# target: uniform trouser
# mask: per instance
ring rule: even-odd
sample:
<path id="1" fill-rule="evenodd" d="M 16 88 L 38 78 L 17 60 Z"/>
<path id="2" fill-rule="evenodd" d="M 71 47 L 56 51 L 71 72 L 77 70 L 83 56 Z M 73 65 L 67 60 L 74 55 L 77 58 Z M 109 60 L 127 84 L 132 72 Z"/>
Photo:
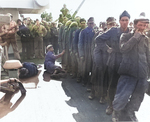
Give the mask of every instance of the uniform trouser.
<path id="1" fill-rule="evenodd" d="M 77 66 L 77 61 L 76 57 L 74 53 L 72 53 L 71 56 L 71 60 L 72 72 L 73 74 L 77 75 L 78 67 L 77 68 L 78 64 Z"/>
<path id="2" fill-rule="evenodd" d="M 98 94 L 99 90 L 99 85 L 98 81 L 99 83 L 98 75 L 99 71 L 98 73 L 98 66 L 97 68 L 94 62 L 92 69 L 92 72 L 91 81 L 90 81 L 92 84 L 91 92 L 94 96 L 97 91 Z"/>
<path id="3" fill-rule="evenodd" d="M 35 37 L 34 42 L 35 53 L 35 57 L 43 57 L 43 37 Z"/>
<path id="4" fill-rule="evenodd" d="M 46 48 L 50 43 L 49 44 L 49 39 L 43 39 L 43 55 L 47 54 L 46 53 Z"/>
<path id="5" fill-rule="evenodd" d="M 144 95 L 145 94 L 148 82 L 147 82 L 146 78 L 137 78 L 130 76 L 125 75 L 121 75 L 118 82 L 116 94 L 113 102 L 113 107 L 115 111 L 117 111 L 124 110 L 124 109 L 128 111 L 138 111 L 142 101 L 143 101 Z"/>
<path id="6" fill-rule="evenodd" d="M 78 71 L 77 77 L 80 78 L 82 77 L 81 72 L 82 68 L 81 67 L 82 65 L 80 64 L 82 64 L 80 59 L 79 56 L 80 55 L 77 55 L 75 56 L 77 61 L 77 65 L 76 66 L 78 67 L 77 70 L 78 68 L 77 73 Z"/>
<path id="7" fill-rule="evenodd" d="M 33 57 L 34 55 L 34 41 L 32 40 L 33 41 L 29 41 L 27 47 L 28 51 L 29 49 L 29 54 L 26 56 Z"/>
<path id="8" fill-rule="evenodd" d="M 83 80 L 83 84 L 88 85 L 89 85 L 90 81 L 90 77 L 89 72 L 91 72 L 87 70 L 89 69 L 86 61 L 85 59 L 82 63 L 82 69 L 83 67 L 82 72 Z"/>
<path id="9" fill-rule="evenodd" d="M 65 55 L 64 53 L 65 58 L 64 56 L 64 61 L 67 71 L 70 72 L 72 71 L 71 66 L 70 53 L 68 48 L 65 49 Z"/>
<path id="10" fill-rule="evenodd" d="M 59 53 L 61 53 L 63 51 L 62 42 L 59 42 L 58 45 L 59 49 Z"/>
<path id="11" fill-rule="evenodd" d="M 11 38 L 13 39 L 1 39 L 5 42 L 6 40 L 7 44 L 7 52 L 8 52 L 10 44 L 11 44 L 13 49 L 14 55 L 15 58 L 19 60 L 21 59 L 20 56 L 18 49 L 18 47 L 17 42 L 15 38 Z"/>
<path id="12" fill-rule="evenodd" d="M 5 61 L 8 60 L 9 60 L 8 54 L 7 45 L 6 45 L 2 48 L 4 49 L 3 56 Z"/>
<path id="13" fill-rule="evenodd" d="M 23 38 L 21 39 L 22 47 L 22 56 L 25 57 L 25 55 L 28 59 L 30 57 L 31 53 L 30 48 L 31 50 L 30 43 L 30 42 L 28 38 Z"/>
<path id="14" fill-rule="evenodd" d="M 108 67 L 108 71 L 109 81 L 108 85 L 109 83 L 108 90 L 108 102 L 109 106 L 111 106 L 114 99 L 114 98 L 116 91 L 118 80 L 120 76 L 116 71 L 112 70 Z"/>
<path id="15" fill-rule="evenodd" d="M 30 37 L 29 40 L 29 48 L 28 48 L 30 51 L 30 55 L 31 57 L 34 56 L 35 52 L 34 51 L 34 38 Z"/>
<path id="16" fill-rule="evenodd" d="M 107 73 L 106 69 L 101 69 L 97 67 L 95 63 L 93 63 L 92 72 L 91 80 L 92 86 L 92 94 L 95 94 L 95 92 L 97 96 L 98 94 L 98 98 L 105 97 L 106 97 L 107 93 L 107 85 L 108 87 L 107 80 L 105 78 L 105 74 Z"/>
<path id="17" fill-rule="evenodd" d="M 22 57 L 26 57 L 27 55 L 27 50 L 26 45 L 27 47 L 27 42 L 21 40 L 22 46 Z"/>
<path id="18" fill-rule="evenodd" d="M 57 55 L 58 53 L 59 46 L 57 42 L 53 43 L 53 46 L 55 54 Z"/>
<path id="19" fill-rule="evenodd" d="M 81 69 L 81 75 L 83 79 L 84 77 L 84 73 L 85 61 L 82 59 L 80 59 L 81 63 L 80 61 L 81 65 L 80 63 Z"/>

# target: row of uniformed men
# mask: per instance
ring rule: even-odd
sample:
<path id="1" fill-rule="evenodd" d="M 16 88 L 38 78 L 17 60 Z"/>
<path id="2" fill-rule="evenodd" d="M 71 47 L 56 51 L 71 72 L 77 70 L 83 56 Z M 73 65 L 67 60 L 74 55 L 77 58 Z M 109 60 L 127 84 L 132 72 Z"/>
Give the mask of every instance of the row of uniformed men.
<path id="1" fill-rule="evenodd" d="M 135 68 L 132 67 L 127 56 L 131 55 L 134 53 L 139 53 L 143 56 L 144 54 L 149 62 L 149 57 L 147 57 L 149 52 L 144 52 L 141 54 L 140 52 L 134 52 L 134 46 L 131 42 L 131 45 L 123 43 L 122 44 L 128 47 L 132 45 L 133 50 L 129 48 L 125 49 L 131 51 L 131 53 L 127 53 L 123 54 L 120 50 L 120 38 L 123 33 L 128 33 L 133 36 L 138 40 L 140 40 L 140 35 L 146 38 L 145 40 L 147 41 L 147 37 L 145 35 L 145 31 L 148 25 L 149 20 L 144 18 L 146 17 L 141 13 L 141 18 L 135 19 L 134 23 L 136 31 L 135 32 L 133 27 L 128 27 L 130 16 L 128 12 L 124 11 L 119 17 L 120 26 L 116 28 L 116 23 L 115 18 L 111 17 L 107 18 L 107 26 L 109 30 L 106 31 L 97 29 L 94 22 L 94 18 L 90 17 L 87 22 L 87 28 L 85 19 L 80 19 L 79 24 L 73 20 L 65 20 L 59 31 L 59 36 L 58 40 L 59 40 L 60 51 L 65 49 L 65 53 L 62 57 L 62 65 L 65 70 L 73 75 L 72 77 L 75 78 L 77 77 L 77 82 L 82 82 L 83 86 L 87 86 L 87 90 L 90 90 L 91 92 L 89 99 L 92 99 L 97 96 L 100 100 L 100 103 L 104 103 L 108 100 L 108 106 L 106 109 L 106 114 L 113 114 L 112 119 L 115 122 L 119 119 L 123 121 L 127 120 L 130 121 L 137 121 L 137 119 L 134 112 L 138 110 L 143 99 L 144 94 L 146 89 L 145 85 L 147 81 L 148 74 L 144 73 L 139 69 Z M 141 84 L 143 85 L 141 93 L 134 93 L 134 90 L 137 89 L 136 84 Z M 125 78 L 130 80 L 126 82 L 125 81 L 126 87 L 121 84 L 125 79 Z M 149 46 L 147 44 L 146 49 L 139 48 L 138 50 L 148 50 Z M 140 77 L 133 75 L 138 73 L 136 72 L 141 72 Z M 133 82 L 133 87 L 129 87 L 129 82 Z M 120 80 L 119 88 L 117 89 L 118 80 Z M 136 56 L 134 60 L 142 60 L 137 57 Z M 136 68 L 137 67 L 144 64 L 136 64 Z M 139 22 L 142 22 L 142 28 L 139 24 Z M 121 67 L 121 63 L 122 64 L 127 66 Z M 142 83 L 140 78 L 144 78 Z M 137 99 L 137 104 L 133 103 L 134 100 L 134 103 Z M 143 65 L 144 71 L 149 71 L 145 69 Z M 123 41 L 131 41 L 127 39 Z M 121 57 L 125 55 L 124 59 Z M 118 92 L 122 89 L 121 93 Z M 121 99 L 121 95 L 124 96 Z M 133 58 L 134 56 L 128 57 Z M 138 101 L 139 98 L 143 98 L 141 99 Z M 150 62 L 147 63 L 148 66 Z M 128 66 L 129 62 L 130 66 Z M 130 31 L 133 30 L 133 32 Z M 132 71 L 135 70 L 135 72 Z"/>
<path id="2" fill-rule="evenodd" d="M 8 13 L 8 17 L 9 15 L 11 19 L 10 24 L 6 24 L 1 27 L 2 32 L 0 36 L 1 36 L 2 42 L 4 42 L 5 48 L 7 48 L 5 51 L 5 57 L 7 61 L 8 57 L 8 53 L 6 53 L 7 52 L 8 52 L 10 44 L 12 45 L 13 50 L 15 58 L 20 60 L 21 59 L 20 56 L 18 49 L 16 36 L 16 32 L 21 37 L 22 49 L 22 58 L 26 58 L 30 59 L 34 57 L 37 58 L 44 58 L 44 56 L 46 52 L 46 46 L 49 44 L 53 44 L 56 54 L 58 51 L 58 28 L 56 27 L 57 25 L 56 23 L 52 23 L 50 24 L 44 21 L 43 20 L 41 24 L 37 18 L 35 22 L 35 23 L 30 20 L 24 19 L 23 23 L 20 19 L 17 20 L 17 24 L 14 20 L 13 22 L 13 18 L 12 14 Z"/>

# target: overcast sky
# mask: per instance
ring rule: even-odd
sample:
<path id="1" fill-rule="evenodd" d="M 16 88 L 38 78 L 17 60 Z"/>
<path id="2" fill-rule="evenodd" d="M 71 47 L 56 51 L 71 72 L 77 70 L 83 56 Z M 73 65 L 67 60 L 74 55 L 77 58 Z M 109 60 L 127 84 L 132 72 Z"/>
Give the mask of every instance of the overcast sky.
<path id="1" fill-rule="evenodd" d="M 118 23 L 119 17 L 119 15 L 125 10 L 127 10 L 131 16 L 131 22 L 134 18 L 138 17 L 141 12 L 145 12 L 147 17 L 150 18 L 150 4 L 149 0 L 85 0 L 84 4 L 82 6 L 79 11 L 78 10 L 77 16 L 79 16 L 86 19 L 86 20 L 90 17 L 94 17 L 95 19 L 96 24 L 98 25 L 100 21 L 106 21 L 107 17 L 114 16 L 116 19 Z M 76 10 L 82 1 L 83 0 L 50 0 L 50 5 L 48 10 L 46 10 L 49 14 L 51 11 L 53 18 L 53 20 L 55 20 L 59 17 L 60 11 L 60 10 L 63 6 L 63 4 L 66 4 L 67 8 L 69 9 L 71 14 Z M 32 15 L 32 17 L 33 19 L 40 18 L 40 15 Z M 28 16 L 30 15 L 25 15 L 25 17 Z"/>

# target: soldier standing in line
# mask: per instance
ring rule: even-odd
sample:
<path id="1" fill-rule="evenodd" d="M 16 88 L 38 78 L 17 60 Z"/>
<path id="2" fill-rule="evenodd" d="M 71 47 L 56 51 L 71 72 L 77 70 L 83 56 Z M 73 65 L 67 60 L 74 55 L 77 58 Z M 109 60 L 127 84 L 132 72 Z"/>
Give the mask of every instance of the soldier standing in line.
<path id="1" fill-rule="evenodd" d="M 106 51 L 102 51 L 97 45 L 96 47 L 95 41 L 94 39 L 93 43 L 94 41 L 95 48 L 93 45 L 93 65 L 91 81 L 92 83 L 92 89 L 91 93 L 89 97 L 89 99 L 93 99 L 96 95 L 99 99 L 100 97 L 100 103 L 105 103 L 106 101 L 106 99 L 105 99 L 107 95 L 108 83 L 108 74 L 107 65 L 106 63 L 108 59 L 108 52 Z M 108 17 L 106 21 L 107 23 L 107 29 L 108 31 L 111 27 L 115 26 L 116 22 L 116 19 L 113 17 Z M 99 34 L 100 35 L 104 33 L 106 31 L 102 30 L 101 30 L 95 35 Z M 102 28 L 104 29 L 106 27 Z"/>
<path id="2" fill-rule="evenodd" d="M 49 41 L 51 37 L 51 31 L 49 26 L 47 22 L 43 20 L 42 21 L 42 22 L 44 26 L 47 30 L 47 34 L 43 37 L 43 54 L 45 57 L 46 53 L 46 49 L 47 45 L 51 44 L 50 43 Z"/>
<path id="3" fill-rule="evenodd" d="M 51 31 L 51 39 L 54 50 L 55 55 L 59 54 L 58 53 L 58 46 L 59 48 L 58 41 L 58 32 L 57 23 L 53 22 L 50 24 L 52 24 Z"/>
<path id="4" fill-rule="evenodd" d="M 2 32 L 5 32 L 6 34 L 2 36 L 2 38 L 3 42 L 7 42 L 7 52 L 9 49 L 10 44 L 11 44 L 13 49 L 14 55 L 15 58 L 19 60 L 21 59 L 20 56 L 18 49 L 17 40 L 16 39 L 16 35 L 15 35 L 18 30 L 17 25 L 15 21 L 13 21 L 13 17 L 12 14 L 8 13 L 6 14 L 11 17 L 10 18 L 10 20 L 11 18 L 10 23 L 9 25 L 6 24 L 1 27 Z"/>
<path id="5" fill-rule="evenodd" d="M 35 58 L 44 58 L 43 53 L 43 38 L 47 33 L 47 32 L 46 28 L 42 25 L 41 25 L 39 20 L 37 19 L 36 18 L 36 22 L 31 31 L 33 32 L 34 36 L 34 44 L 35 54 Z"/>
<path id="6" fill-rule="evenodd" d="M 122 54 L 122 59 L 118 72 L 120 75 L 119 81 L 118 82 L 116 94 L 113 103 L 113 108 L 114 110 L 112 116 L 112 121 L 114 122 L 123 121 L 127 121 L 138 122 L 138 121 L 135 115 L 135 111 L 138 111 L 144 98 L 144 95 L 146 91 L 148 84 L 147 80 L 149 79 L 150 75 L 149 73 L 150 69 L 150 51 L 149 40 L 144 31 L 145 31 L 147 26 L 149 22 L 149 19 L 145 17 L 145 13 L 142 12 L 139 17 L 134 20 L 134 24 L 135 30 L 129 33 L 125 33 L 121 35 L 119 47 Z"/>
<path id="7" fill-rule="evenodd" d="M 80 59 L 79 54 L 78 45 L 79 39 L 79 35 L 82 30 L 85 29 L 86 25 L 86 20 L 83 18 L 81 18 L 80 21 L 80 29 L 76 30 L 74 39 L 73 40 L 73 51 L 77 60 L 77 65 L 76 65 L 78 68 L 77 81 L 78 83 L 82 81 L 82 74 L 81 76 L 82 71 L 81 73 L 82 68 Z"/>
<path id="8" fill-rule="evenodd" d="M 34 53 L 34 41 L 33 32 L 31 31 L 33 27 L 33 23 L 31 19 L 29 20 L 27 20 L 27 26 L 30 32 L 29 42 L 29 46 L 28 49 L 30 53 L 31 54 L 28 54 L 31 60 L 32 59 L 34 58 L 35 51 Z"/>
<path id="9" fill-rule="evenodd" d="M 66 23 L 68 19 L 65 17 L 63 18 L 61 19 L 63 19 L 62 24 L 64 25 L 61 25 L 61 26 L 58 33 L 59 33 L 58 37 L 59 51 L 60 52 L 64 51 L 63 50 L 63 44 L 64 40 L 63 37 L 65 26 Z M 64 56 L 64 54 L 61 58 L 61 63 L 64 70 L 66 66 L 65 67 Z"/>
<path id="10" fill-rule="evenodd" d="M 60 54 L 61 49 L 62 50 L 59 44 L 59 34 L 62 24 L 63 23 L 58 23 L 58 46 L 59 50 L 58 48 Z"/>
<path id="11" fill-rule="evenodd" d="M 63 49 L 66 51 L 63 58 L 64 58 L 63 62 L 64 61 L 63 63 L 65 68 L 65 71 L 66 69 L 69 74 L 71 70 L 71 63 L 69 59 L 69 27 L 72 21 L 70 20 L 68 20 L 65 25 L 65 27 L 63 31 L 63 43 L 62 41 Z"/>
<path id="12" fill-rule="evenodd" d="M 78 23 L 75 21 L 74 21 L 70 24 L 69 29 L 69 56 L 70 54 L 69 58 L 71 59 L 69 59 L 71 62 L 71 67 L 72 71 L 71 69 L 72 74 L 72 78 L 76 78 L 77 74 L 77 64 L 76 66 L 77 62 L 75 55 L 73 51 L 73 41 L 75 34 L 75 32 L 78 28 Z"/>
<path id="13" fill-rule="evenodd" d="M 114 101 L 114 96 L 115 94 L 118 81 L 118 80 L 120 76 L 118 73 L 118 69 L 120 65 L 120 63 L 122 59 L 122 55 L 119 48 L 120 37 L 122 33 L 128 33 L 129 31 L 128 25 L 130 17 L 130 16 L 127 11 L 124 11 L 120 16 L 119 20 L 120 24 L 120 27 L 114 27 L 109 30 L 101 35 L 99 35 L 96 39 L 97 48 L 101 49 L 104 53 L 106 50 L 109 54 L 109 56 L 107 62 L 109 75 L 109 79 L 108 96 L 108 106 L 106 110 L 106 114 L 112 114 L 113 109 L 112 104 L 113 99 Z"/>
<path id="14" fill-rule="evenodd" d="M 30 33 L 30 32 L 28 28 L 23 24 L 22 25 L 22 21 L 19 19 L 18 18 L 17 23 L 19 27 L 19 31 L 16 33 L 21 37 L 22 49 L 22 58 L 25 59 L 25 58 L 29 59 L 30 58 L 29 55 L 30 57 L 30 53 L 29 50 L 30 52 L 29 48 L 30 42 L 29 44 L 30 39 L 29 41 Z"/>
<path id="15" fill-rule="evenodd" d="M 93 28 L 95 23 L 94 22 L 94 18 L 92 17 L 91 16 L 88 20 L 88 27 L 81 31 L 80 33 L 78 46 L 80 59 L 81 59 L 82 65 L 83 67 L 82 68 L 83 84 L 82 84 L 83 86 L 88 85 L 89 85 L 90 79 L 90 72 L 92 71 L 92 67 L 91 60 L 92 60 L 91 53 L 91 48 L 92 40 L 95 34 L 95 32 Z"/>

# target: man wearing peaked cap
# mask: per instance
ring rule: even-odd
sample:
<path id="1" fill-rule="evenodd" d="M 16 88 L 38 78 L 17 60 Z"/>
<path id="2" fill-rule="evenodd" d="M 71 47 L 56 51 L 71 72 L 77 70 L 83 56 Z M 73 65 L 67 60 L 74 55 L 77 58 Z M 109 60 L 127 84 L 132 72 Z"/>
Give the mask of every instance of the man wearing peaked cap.
<path id="1" fill-rule="evenodd" d="M 144 98 L 144 94 L 147 88 L 148 84 L 147 79 L 148 81 L 149 76 L 150 66 L 150 59 L 149 42 L 147 37 L 144 32 L 150 20 L 146 18 L 144 13 L 141 13 L 139 17 L 134 20 L 134 24 L 135 30 L 132 32 L 125 34 L 122 35 L 120 39 L 120 49 L 123 57 L 121 62 L 120 65 L 118 72 L 120 75 L 119 81 L 118 82 L 116 94 L 114 99 L 113 104 L 114 113 L 112 117 L 113 120 L 118 120 L 118 115 L 120 114 L 121 121 L 129 121 L 136 122 L 138 121 L 135 115 L 135 111 L 138 111 L 141 104 Z"/>
<path id="2" fill-rule="evenodd" d="M 108 96 L 108 106 L 106 110 L 106 114 L 112 114 L 113 110 L 112 102 L 113 102 L 115 94 L 118 81 L 118 80 L 120 76 L 118 73 L 119 66 L 122 59 L 122 55 L 119 48 L 120 37 L 122 33 L 128 33 L 129 31 L 128 25 L 130 17 L 130 15 L 125 11 L 118 17 L 120 18 L 119 23 L 120 21 L 120 27 L 112 27 L 111 29 L 104 33 L 100 35 L 96 38 L 96 42 L 97 46 L 95 49 L 94 54 L 95 59 L 93 60 L 97 61 L 98 59 L 99 51 L 100 53 L 102 49 L 103 52 L 108 52 L 109 57 L 108 58 L 104 65 L 103 62 L 97 63 L 97 67 L 101 68 L 99 69 L 103 68 L 98 66 L 108 65 L 108 72 L 109 70 L 108 76 L 109 74 L 109 80 L 108 84 L 109 84 L 107 96 Z"/>
<path id="3" fill-rule="evenodd" d="M 129 18 L 130 20 L 130 15 L 126 10 L 119 16 L 119 20 L 123 17 L 125 16 Z"/>

